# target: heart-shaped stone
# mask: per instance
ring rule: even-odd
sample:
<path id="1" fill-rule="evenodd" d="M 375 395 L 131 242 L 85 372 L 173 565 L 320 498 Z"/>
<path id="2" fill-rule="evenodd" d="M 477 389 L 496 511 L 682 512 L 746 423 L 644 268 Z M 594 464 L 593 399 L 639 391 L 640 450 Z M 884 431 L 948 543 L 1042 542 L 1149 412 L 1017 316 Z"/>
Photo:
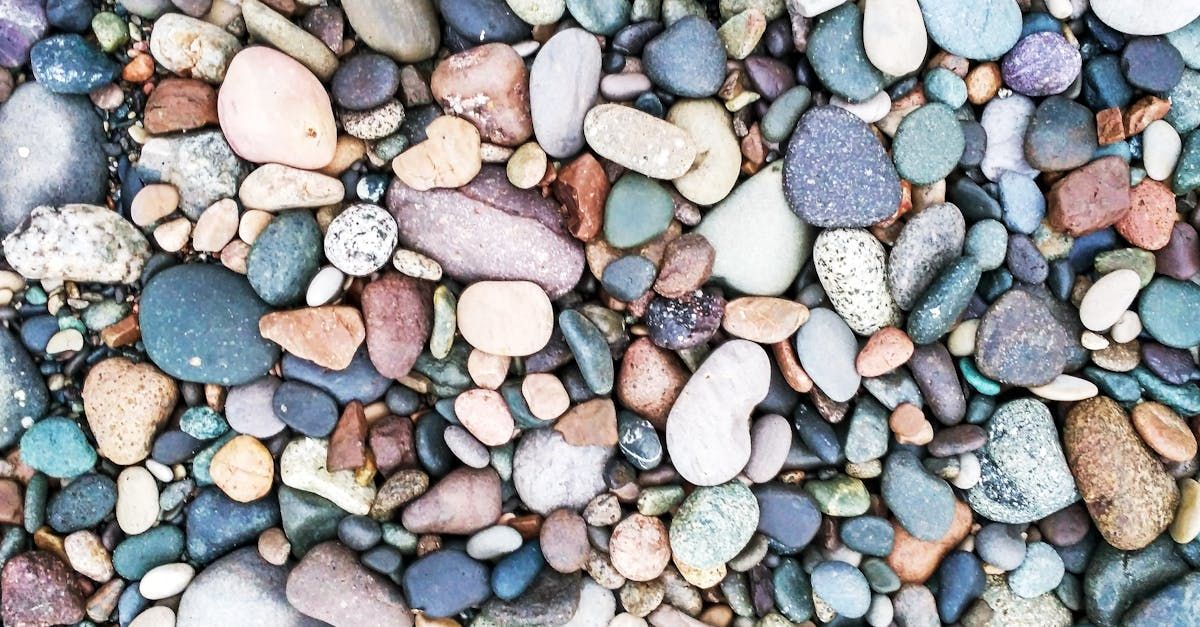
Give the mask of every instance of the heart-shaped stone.
<path id="1" fill-rule="evenodd" d="M 136 363 L 124 357 L 115 357 L 100 362 L 93 367 L 85 379 L 82 394 L 86 417 L 97 442 L 99 454 L 117 464 L 130 465 L 140 462 L 149 455 L 153 438 L 169 417 L 177 401 L 178 393 L 174 380 L 149 363 Z"/>

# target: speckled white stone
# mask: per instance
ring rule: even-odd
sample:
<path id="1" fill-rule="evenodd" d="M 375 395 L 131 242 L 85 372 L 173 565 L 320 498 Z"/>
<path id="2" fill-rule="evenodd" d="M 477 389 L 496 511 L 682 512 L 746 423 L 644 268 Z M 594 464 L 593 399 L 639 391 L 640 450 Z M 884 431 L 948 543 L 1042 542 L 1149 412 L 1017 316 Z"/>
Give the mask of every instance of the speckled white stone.
<path id="1" fill-rule="evenodd" d="M 398 230 L 394 219 L 384 208 L 371 204 L 356 204 L 347 208 L 330 223 L 324 239 L 324 248 L 327 259 L 338 269 L 350 276 L 364 276 L 377 270 L 388 263 L 397 244 Z"/>
<path id="2" fill-rule="evenodd" d="M 835 309 L 856 334 L 867 336 L 884 327 L 897 324 L 900 319 L 900 311 L 888 288 L 885 252 L 881 243 L 867 231 L 862 229 L 831 229 L 822 232 L 817 238 L 813 250 L 813 263 L 821 283 Z"/>

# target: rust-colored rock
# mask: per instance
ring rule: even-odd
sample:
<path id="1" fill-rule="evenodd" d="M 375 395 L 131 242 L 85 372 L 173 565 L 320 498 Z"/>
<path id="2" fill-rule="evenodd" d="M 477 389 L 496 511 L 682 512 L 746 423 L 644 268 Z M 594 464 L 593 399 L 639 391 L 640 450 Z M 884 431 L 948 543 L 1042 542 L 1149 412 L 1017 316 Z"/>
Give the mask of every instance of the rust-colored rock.
<path id="1" fill-rule="evenodd" d="M 20 486 L 16 481 L 9 479 L 0 479 L 0 524 L 19 525 L 24 525 L 23 510 L 23 499 Z"/>
<path id="2" fill-rule="evenodd" d="M 1178 462 L 1186 462 L 1197 455 L 1197 438 L 1183 419 L 1169 407 L 1158 402 L 1148 401 L 1140 403 L 1132 408 L 1131 415 L 1133 426 L 1142 439 L 1154 452 L 1171 461 Z"/>
<path id="3" fill-rule="evenodd" d="M 389 378 L 400 379 L 407 375 L 423 349 L 430 335 L 432 324 L 432 293 L 428 284 L 417 279 L 399 274 L 387 274 L 367 285 L 362 291 L 361 304 L 366 327 L 366 341 L 371 362 L 380 373 Z"/>
<path id="4" fill-rule="evenodd" d="M 654 290 L 659 294 L 668 298 L 680 298 L 693 292 L 705 283 L 711 275 L 715 257 L 715 251 L 705 237 L 697 233 L 690 233 L 681 236 L 667 243 L 659 273 L 654 285 Z"/>
<path id="5" fill-rule="evenodd" d="M 809 317 L 809 309 L 803 305 L 790 299 L 761 296 L 747 296 L 732 300 L 727 303 L 722 321 L 722 328 L 733 336 L 764 344 L 771 344 L 788 340 Z"/>
<path id="6" fill-rule="evenodd" d="M 367 460 L 366 442 L 368 427 L 362 403 L 355 399 L 345 407 L 331 434 L 326 466 L 329 471 L 352 470 L 365 466 Z"/>
<path id="7" fill-rule="evenodd" d="M 1121 141 L 1125 139 L 1124 121 L 1120 107 L 1113 107 L 1099 111 L 1095 114 L 1098 139 L 1099 145 L 1107 145 Z"/>
<path id="8" fill-rule="evenodd" d="M 596 446 L 611 447 L 617 445 L 616 408 L 612 401 L 606 398 L 597 398 L 582 403 L 571 408 L 557 420 L 553 428 L 562 434 L 567 443 L 576 446 Z"/>
<path id="9" fill-rule="evenodd" d="M 503 43 L 489 43 L 454 54 L 441 61 L 434 70 L 430 80 L 430 90 L 446 112 L 465 118 L 478 128 L 484 141 L 505 146 L 516 146 L 526 141 L 533 133 L 532 118 L 530 113 L 528 72 L 522 59 L 511 46 Z"/>
<path id="10" fill-rule="evenodd" d="M 1146 250 L 1158 250 L 1166 246 L 1169 241 L 1176 218 L 1176 203 L 1174 194 L 1170 188 L 1160 182 L 1147 178 L 1130 191 L 1131 201 L 1131 209 L 1114 225 L 1119 234 L 1133 245 Z"/>
<path id="11" fill-rule="evenodd" d="M 1072 236 L 1078 237 L 1110 226 L 1119 221 L 1130 209 L 1129 165 L 1121 157 L 1111 156 L 1096 160 L 1068 174 L 1055 184 L 1048 195 L 1048 218 L 1051 226 Z"/>
<path id="12" fill-rule="evenodd" d="M 598 235 L 603 224 L 603 215 L 605 203 L 611 186 L 602 166 L 591 153 L 586 152 L 558 171 L 556 180 L 550 186 L 555 197 L 563 206 L 567 231 L 577 239 L 584 242 L 590 241 Z"/>
<path id="13" fill-rule="evenodd" d="M 627 348 L 621 363 L 616 382 L 616 393 L 621 403 L 632 411 L 646 418 L 660 430 L 665 430 L 666 420 L 671 408 L 690 376 L 686 368 L 674 354 L 658 347 L 648 338 L 643 337 L 636 340 Z"/>
<path id="14" fill-rule="evenodd" d="M 384 476 L 389 476 L 397 470 L 419 468 L 415 451 L 412 420 L 407 417 L 391 415 L 380 419 L 371 424 L 368 438 L 370 447 L 375 459 L 375 464 Z"/>
<path id="15" fill-rule="evenodd" d="M 930 578 L 936 570 L 943 557 L 962 541 L 970 531 L 973 519 L 972 511 L 965 503 L 958 501 L 955 505 L 955 513 L 950 528 L 942 538 L 933 542 L 922 541 L 909 534 L 900 523 L 893 521 L 894 535 L 894 543 L 892 552 L 887 558 L 887 562 L 903 583 L 922 584 Z"/>
<path id="16" fill-rule="evenodd" d="M 1068 412 L 1063 431 L 1064 446 L 1068 463 L 1087 508 L 1104 539 L 1115 548 L 1129 551 L 1141 549 L 1158 537 L 1172 522 L 1179 499 L 1179 491 L 1175 482 L 1141 440 L 1123 409 L 1110 398 L 1099 396 L 1079 402 Z"/>
<path id="17" fill-rule="evenodd" d="M 218 124 L 217 103 L 217 93 L 213 87 L 202 81 L 194 79 L 169 78 L 160 82 L 147 98 L 143 118 L 143 123 L 146 131 L 152 134 L 158 134 L 197 129 L 206 126 Z"/>
<path id="18" fill-rule="evenodd" d="M 259 321 L 259 331 L 263 337 L 279 344 L 289 353 L 333 370 L 343 370 L 349 366 L 358 348 L 366 336 L 363 320 L 357 309 L 349 306 L 336 305 L 267 313 Z"/>
<path id="19" fill-rule="evenodd" d="M 888 326 L 875 332 L 860 351 L 856 359 L 856 369 L 862 377 L 876 377 L 887 373 L 908 362 L 914 352 L 914 346 L 910 338 L 900 329 Z"/>
<path id="20" fill-rule="evenodd" d="M 37 550 L 17 555 L 6 563 L 0 576 L 0 622 L 9 627 L 41 627 L 64 624 L 74 624 L 82 620 L 85 614 L 85 602 L 71 570 L 64 562 L 48 552 Z"/>
<path id="21" fill-rule="evenodd" d="M 1125 115 L 1125 133 L 1127 137 L 1133 137 L 1140 133 L 1153 122 L 1163 118 L 1171 108 L 1171 101 L 1151 95 L 1147 95 L 1130 105 Z"/>

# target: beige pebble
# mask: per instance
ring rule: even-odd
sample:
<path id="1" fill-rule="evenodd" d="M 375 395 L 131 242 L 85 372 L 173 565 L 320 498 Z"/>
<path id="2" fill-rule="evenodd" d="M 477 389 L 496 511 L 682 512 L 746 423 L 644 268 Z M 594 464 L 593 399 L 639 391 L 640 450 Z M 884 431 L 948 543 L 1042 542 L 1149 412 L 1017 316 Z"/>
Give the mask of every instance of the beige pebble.
<path id="1" fill-rule="evenodd" d="M 1139 316 L 1135 311 L 1127 310 L 1121 314 L 1116 323 L 1111 327 L 1110 332 L 1113 342 L 1121 344 L 1132 341 L 1139 336 L 1143 327 Z"/>
<path id="2" fill-rule="evenodd" d="M 291 550 L 291 544 L 283 530 L 277 527 L 273 527 L 260 534 L 257 544 L 258 552 L 263 559 L 274 565 L 281 566 L 286 563 Z"/>
<path id="3" fill-rule="evenodd" d="M 89 530 L 80 530 L 67 535 L 63 540 L 63 549 L 72 568 L 92 580 L 101 583 L 108 581 L 114 576 L 114 569 L 109 552 L 105 548 L 100 538 L 93 532 Z"/>
<path id="4" fill-rule="evenodd" d="M 500 387 L 506 377 L 511 361 L 510 357 L 490 354 L 474 348 L 468 358 L 468 371 L 472 379 L 478 387 L 494 390 Z"/>
<path id="5" fill-rule="evenodd" d="M 404 184 L 414 189 L 423 191 L 435 188 L 449 188 L 460 187 L 471 181 L 480 171 L 482 163 L 479 132 L 474 125 L 463 119 L 450 116 L 441 116 L 429 124 L 426 130 L 427 139 L 403 152 L 392 160 L 392 169 Z"/>
<path id="6" fill-rule="evenodd" d="M 1141 280 L 1137 273 L 1131 269 L 1123 268 L 1109 273 L 1101 277 L 1088 289 L 1079 306 L 1080 320 L 1087 329 L 1099 332 L 1105 331 L 1115 324 L 1136 298 L 1141 286 Z"/>
<path id="7" fill-rule="evenodd" d="M 432 281 L 439 281 L 444 273 L 441 265 L 433 259 L 414 251 L 399 248 L 394 254 L 392 260 L 394 267 L 401 273 L 414 278 Z"/>
<path id="8" fill-rule="evenodd" d="M 170 607 L 164 606 L 154 606 L 145 610 L 136 617 L 130 622 L 129 627 L 174 627 L 176 624 L 176 614 Z"/>
<path id="9" fill-rule="evenodd" d="M 139 226 L 148 226 L 169 215 L 178 208 L 180 201 L 180 194 L 174 186 L 167 184 L 151 184 L 145 186 L 135 194 L 131 206 L 130 215 L 133 222 Z"/>
<path id="10" fill-rule="evenodd" d="M 502 396 L 494 390 L 482 389 L 471 389 L 456 397 L 454 405 L 455 413 L 462 425 L 477 439 L 486 446 L 499 446 L 505 444 L 512 438 L 515 422 Z"/>
<path id="11" fill-rule="evenodd" d="M 235 201 L 231 199 L 222 199 L 209 207 L 201 214 L 192 233 L 193 249 L 200 252 L 218 252 L 233 239 L 237 233 L 239 225 L 238 207 Z"/>
<path id="12" fill-rule="evenodd" d="M 346 276 L 339 269 L 330 265 L 320 269 L 310 282 L 306 291 L 306 304 L 310 307 L 318 307 L 333 302 L 341 293 Z"/>
<path id="13" fill-rule="evenodd" d="M 240 240 L 234 240 L 227 245 L 220 253 L 221 264 L 230 270 L 243 275 L 247 273 L 247 259 L 250 249 L 250 245 Z"/>
<path id="14" fill-rule="evenodd" d="M 548 421 L 559 417 L 570 407 L 570 398 L 562 382 L 554 375 L 547 373 L 533 373 L 526 376 L 522 382 L 522 395 L 532 414 L 538 419 Z"/>
<path id="15" fill-rule="evenodd" d="M 1084 331 L 1080 337 L 1080 343 L 1085 349 L 1094 351 L 1106 349 L 1110 344 L 1107 338 L 1092 331 Z"/>
<path id="16" fill-rule="evenodd" d="M 189 239 L 192 227 L 191 222 L 186 218 L 180 217 L 159 225 L 154 229 L 153 236 L 160 248 L 167 252 L 177 252 L 183 249 Z"/>
<path id="17" fill-rule="evenodd" d="M 1099 393 L 1096 385 L 1084 379 L 1062 373 L 1049 383 L 1041 386 L 1027 388 L 1036 395 L 1047 400 L 1062 401 L 1078 401 L 1094 397 Z"/>
<path id="18" fill-rule="evenodd" d="M 962 322 L 955 327 L 951 332 L 947 341 L 947 347 L 950 354 L 956 357 L 962 357 L 971 355 L 975 352 L 976 335 L 979 324 L 979 319 L 970 319 Z"/>
<path id="19" fill-rule="evenodd" d="M 343 200 L 345 191 L 343 184 L 339 179 L 313 172 L 270 162 L 254 170 L 243 181 L 239 189 L 239 197 L 245 207 L 267 211 L 276 211 L 299 208 L 310 208 L 336 204 Z"/>
<path id="20" fill-rule="evenodd" d="M 330 163 L 318 170 L 322 174 L 335 177 L 339 176 L 347 170 L 356 162 L 364 158 L 366 151 L 366 145 L 363 140 L 346 134 L 338 135 L 333 158 Z"/>
<path id="21" fill-rule="evenodd" d="M 791 337 L 808 318 L 809 314 L 808 308 L 801 304 L 787 299 L 758 296 L 735 298 L 728 302 L 722 322 L 722 328 L 733 336 L 764 344 L 771 344 L 784 341 Z"/>
<path id="22" fill-rule="evenodd" d="M 598 155 L 651 178 L 674 179 L 684 175 L 690 170 L 696 158 L 697 150 L 686 132 L 671 123 L 636 109 L 617 104 L 601 104 L 590 109 L 584 120 L 584 133 L 587 143 Z"/>
<path id="23" fill-rule="evenodd" d="M 150 529 L 158 520 L 160 511 L 159 502 L 159 490 L 155 478 L 150 471 L 141 466 L 130 466 L 121 471 L 117 479 L 117 501 L 115 509 L 116 520 L 122 531 L 128 535 L 137 535 Z"/>
<path id="24" fill-rule="evenodd" d="M 82 334 L 79 330 L 72 328 L 67 328 L 54 333 L 50 338 L 45 348 L 45 352 L 51 355 L 56 355 L 71 351 L 77 351 L 82 349 L 84 344 L 84 339 Z"/>
<path id="25" fill-rule="evenodd" d="M 124 357 L 112 357 L 93 365 L 83 383 L 82 397 L 88 424 L 97 443 L 99 455 L 119 465 L 131 465 L 140 462 L 149 455 L 155 434 L 167 421 L 178 397 L 175 381 L 148 362 L 136 363 Z"/>
<path id="26" fill-rule="evenodd" d="M 1180 497 L 1179 507 L 1170 528 L 1170 535 L 1177 544 L 1188 544 L 1200 535 L 1200 483 L 1191 478 L 1184 478 L 1179 481 Z"/>
<path id="27" fill-rule="evenodd" d="M 158 566 L 147 572 L 140 582 L 139 591 L 144 598 L 151 600 L 161 600 L 177 595 L 185 589 L 195 575 L 195 569 L 187 563 L 177 562 Z"/>
<path id="28" fill-rule="evenodd" d="M 508 147 L 486 142 L 482 142 L 480 146 L 480 155 L 482 163 L 493 164 L 503 164 L 507 162 L 515 152 L 513 148 Z"/>
<path id="29" fill-rule="evenodd" d="M 274 462 L 270 451 L 256 438 L 246 435 L 239 435 L 228 442 L 213 456 L 209 471 L 214 483 L 228 496 L 233 500 L 245 503 L 259 499 L 269 493 L 274 479 Z"/>
<path id="30" fill-rule="evenodd" d="M 273 218 L 271 213 L 264 211 L 251 209 L 242 214 L 238 227 L 237 233 L 239 238 L 247 244 L 253 244 L 257 238 Z"/>
<path id="31" fill-rule="evenodd" d="M 459 329 L 466 341 L 475 347 L 495 355 L 526 356 L 539 351 L 549 342 L 554 326 L 554 313 L 549 298 L 541 287 L 529 281 L 484 281 L 470 285 L 459 296 L 456 316 Z"/>
<path id="32" fill-rule="evenodd" d="M 22 291 L 25 287 L 25 280 L 19 273 L 9 270 L 0 270 L 0 289 L 6 289 L 13 292 L 17 292 Z"/>
<path id="33" fill-rule="evenodd" d="M 515 186 L 522 189 L 530 189 L 537 185 L 545 175 L 548 162 L 546 152 L 535 142 L 529 142 L 517 148 L 507 162 L 506 171 L 509 181 Z"/>

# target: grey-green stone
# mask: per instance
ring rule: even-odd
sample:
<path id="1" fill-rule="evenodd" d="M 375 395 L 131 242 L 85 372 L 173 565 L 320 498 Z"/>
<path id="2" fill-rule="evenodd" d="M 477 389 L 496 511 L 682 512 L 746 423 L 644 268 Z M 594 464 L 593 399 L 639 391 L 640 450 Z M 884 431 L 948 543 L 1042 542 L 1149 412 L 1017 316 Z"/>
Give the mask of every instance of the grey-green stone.
<path id="1" fill-rule="evenodd" d="M 740 482 L 735 481 L 715 486 L 697 487 L 680 506 L 672 520 L 669 535 L 673 555 L 682 563 L 700 569 L 714 568 L 725 563 L 734 557 L 743 549 L 755 532 L 758 523 L 759 506 L 752 492 Z"/>
<path id="2" fill-rule="evenodd" d="M 97 454 L 76 422 L 63 417 L 50 417 L 36 423 L 25 432 L 21 439 L 20 450 L 22 462 L 33 469 L 55 478 L 71 478 L 79 476 L 88 471 L 96 464 Z"/>
<path id="3" fill-rule="evenodd" d="M 161 565 L 178 561 L 184 550 L 185 541 L 183 532 L 176 526 L 164 524 L 137 535 L 130 536 L 118 544 L 112 555 L 113 566 L 119 575 L 128 580 L 139 580 L 150 570 Z"/>
<path id="4" fill-rule="evenodd" d="M 811 103 L 811 92 L 807 86 L 797 85 L 787 90 L 773 101 L 761 121 L 760 128 L 763 138 L 770 142 L 777 143 L 782 143 L 789 137 L 801 117 Z"/>
<path id="5" fill-rule="evenodd" d="M 898 175 L 916 185 L 928 185 L 944 179 L 957 165 L 965 148 L 965 140 L 961 126 L 955 117 L 954 110 L 944 104 L 935 102 L 927 104 L 909 113 L 899 125 L 892 145 L 893 157 Z"/>
<path id="6" fill-rule="evenodd" d="M 187 409 L 180 418 L 180 430 L 198 440 L 208 440 L 219 437 L 229 431 L 229 425 L 221 414 L 206 406 L 195 406 Z"/>
<path id="7" fill-rule="evenodd" d="M 934 342 L 951 330 L 960 315 L 966 308 L 979 283 L 981 276 L 980 268 L 973 257 L 962 257 L 944 269 L 917 301 L 910 315 L 907 328 L 909 336 L 916 344 L 926 344 Z"/>
<path id="8" fill-rule="evenodd" d="M 1194 283 L 1181 281 L 1167 277 L 1157 277 L 1140 294 L 1138 311 L 1145 331 L 1161 343 L 1176 348 L 1189 348 L 1200 345 L 1200 318 L 1194 314 L 1200 310 L 1200 287 Z"/>
<path id="9" fill-rule="evenodd" d="M 864 514 L 870 508 L 870 496 L 863 482 L 856 478 L 839 474 L 829 479 L 816 479 L 806 482 L 804 486 L 805 491 L 813 498 L 821 512 L 827 515 L 837 517 L 852 517 Z"/>
<path id="10" fill-rule="evenodd" d="M 272 219 L 255 241 L 247 257 L 247 278 L 254 289 L 264 301 L 275 306 L 285 306 L 297 304 L 302 300 L 308 285 L 319 269 L 323 240 L 319 226 L 311 213 L 304 210 L 284 212 Z"/>
<path id="11" fill-rule="evenodd" d="M 612 353 L 601 332 L 587 317 L 575 310 L 568 309 L 560 313 L 558 320 L 563 335 L 589 388 L 597 395 L 608 395 L 612 390 L 614 378 L 614 371 Z"/>
<path id="12" fill-rule="evenodd" d="M 330 501 L 313 493 L 297 490 L 287 486 L 280 486 L 278 496 L 282 527 L 291 545 L 293 555 L 298 558 L 303 557 L 313 546 L 337 536 L 337 527 L 340 520 L 346 516 L 346 512 Z"/>
<path id="13" fill-rule="evenodd" d="M 869 99 L 881 91 L 887 83 L 887 78 L 872 65 L 866 55 L 863 40 L 863 13 L 854 3 L 846 3 L 817 17 L 808 35 L 807 59 L 823 85 L 835 94 L 853 102 L 861 102 Z"/>
<path id="14" fill-rule="evenodd" d="M 664 233 L 673 217 L 674 203 L 669 193 L 660 183 L 635 172 L 627 172 L 613 186 L 606 201 L 604 223 L 605 238 L 609 244 L 617 248 L 631 248 L 645 243 Z"/>
<path id="15" fill-rule="evenodd" d="M 811 585 L 807 574 L 795 558 L 783 558 L 772 574 L 772 579 L 774 586 L 774 596 L 777 608 L 789 619 L 799 624 L 812 619 L 814 608 L 811 596 Z"/>

